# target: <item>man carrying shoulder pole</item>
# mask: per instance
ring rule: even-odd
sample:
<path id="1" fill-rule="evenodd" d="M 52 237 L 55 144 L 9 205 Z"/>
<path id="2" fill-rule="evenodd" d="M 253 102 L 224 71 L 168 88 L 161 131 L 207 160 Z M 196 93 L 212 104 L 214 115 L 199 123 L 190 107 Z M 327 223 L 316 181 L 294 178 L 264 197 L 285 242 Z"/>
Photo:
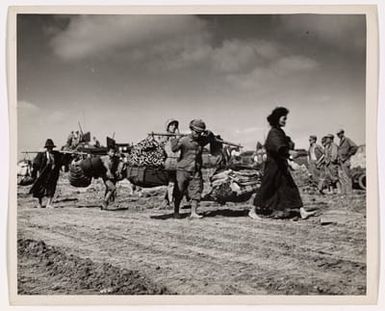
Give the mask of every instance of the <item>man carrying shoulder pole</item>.
<path id="1" fill-rule="evenodd" d="M 209 143 L 214 141 L 214 134 L 210 131 L 206 130 L 206 125 L 201 119 L 193 119 L 189 125 L 191 133 L 186 136 L 178 136 L 171 140 L 171 148 L 173 152 L 181 152 L 180 156 L 176 165 L 176 188 L 174 202 L 174 218 L 180 219 L 179 209 L 181 201 L 186 190 L 191 200 L 191 213 L 190 218 L 195 219 L 199 219 L 203 217 L 196 212 L 200 201 L 203 189 L 202 166 L 202 157 L 203 147 Z"/>

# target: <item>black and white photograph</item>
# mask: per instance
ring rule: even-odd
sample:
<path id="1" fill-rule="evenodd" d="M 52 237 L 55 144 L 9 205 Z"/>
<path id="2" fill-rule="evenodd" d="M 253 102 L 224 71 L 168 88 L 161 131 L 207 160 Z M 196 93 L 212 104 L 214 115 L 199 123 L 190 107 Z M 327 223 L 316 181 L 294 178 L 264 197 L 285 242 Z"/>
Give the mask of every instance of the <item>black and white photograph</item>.
<path id="1" fill-rule="evenodd" d="M 15 15 L 16 100 L 15 141 L 15 211 L 16 297 L 79 296 L 200 296 L 243 297 L 268 296 L 275 304 L 282 297 L 315 297 L 322 303 L 322 297 L 368 297 L 368 267 L 372 259 L 368 254 L 368 214 L 367 191 L 376 191 L 376 184 L 368 182 L 367 151 L 368 17 L 366 13 L 260 13 L 255 9 L 244 13 L 133 13 L 119 14 L 20 12 Z"/>

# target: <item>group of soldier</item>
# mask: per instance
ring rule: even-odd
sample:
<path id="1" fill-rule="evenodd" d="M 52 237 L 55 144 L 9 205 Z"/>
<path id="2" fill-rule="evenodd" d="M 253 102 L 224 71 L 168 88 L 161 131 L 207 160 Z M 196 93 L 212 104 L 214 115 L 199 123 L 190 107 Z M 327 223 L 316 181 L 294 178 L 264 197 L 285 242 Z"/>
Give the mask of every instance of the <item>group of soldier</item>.
<path id="1" fill-rule="evenodd" d="M 334 134 L 329 134 L 321 138 L 321 145 L 317 144 L 317 137 L 314 135 L 310 135 L 309 140 L 310 146 L 308 151 L 309 163 L 309 169 L 313 182 L 317 184 L 318 191 L 322 194 L 329 193 L 352 194 L 351 157 L 357 152 L 358 148 L 356 144 L 349 138 L 345 136 L 344 129 L 339 129 L 336 134 L 339 139 L 339 144 L 337 145 L 334 141 Z"/>

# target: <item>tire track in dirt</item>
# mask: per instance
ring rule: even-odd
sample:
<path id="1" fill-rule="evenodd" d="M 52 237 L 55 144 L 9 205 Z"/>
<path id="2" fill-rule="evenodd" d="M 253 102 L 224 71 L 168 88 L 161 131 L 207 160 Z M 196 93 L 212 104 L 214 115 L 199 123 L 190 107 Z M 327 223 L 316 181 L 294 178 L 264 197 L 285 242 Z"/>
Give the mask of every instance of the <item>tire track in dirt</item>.
<path id="1" fill-rule="evenodd" d="M 251 242 L 252 238 L 249 238 L 254 234 L 257 236 L 262 236 L 263 239 L 261 245 L 269 243 L 271 245 L 282 244 L 282 242 L 278 242 L 282 236 L 274 234 L 279 227 L 273 231 L 269 231 L 269 228 L 260 228 L 258 232 L 254 232 L 251 230 L 256 228 L 246 228 L 243 236 L 240 234 L 245 224 L 235 223 L 236 228 L 232 227 L 230 231 L 238 230 L 238 236 L 242 236 L 242 240 L 248 240 Z M 216 234 L 222 238 L 221 244 L 233 243 L 234 235 L 226 233 L 229 227 L 228 225 L 225 231 L 220 227 L 211 228 L 215 232 L 209 232 L 210 228 L 209 226 L 204 229 L 209 235 L 213 236 Z M 283 247 L 287 246 L 288 247 L 299 248 L 295 244 L 297 237 L 290 237 L 286 238 Z M 152 234 L 156 234 L 160 232 L 164 226 L 160 225 L 156 226 L 156 223 L 152 223 L 148 229 Z M 121 219 L 110 219 L 107 220 L 110 224 L 108 228 L 103 228 L 108 230 L 117 226 L 121 227 Z M 348 250 L 352 250 L 352 245 L 355 245 L 356 241 L 349 243 L 341 241 L 339 245 L 340 251 L 342 246 Z M 163 231 L 161 235 L 170 235 L 175 236 L 176 232 L 172 231 L 172 227 L 167 226 L 167 231 Z M 306 248 L 306 250 L 314 251 L 319 254 L 319 250 L 314 250 L 314 245 L 313 248 Z M 148 222 L 148 219 L 141 219 L 139 217 L 136 221 Z M 317 244 L 319 249 L 325 250 L 325 245 L 321 245 Z M 138 228 L 147 225 L 144 223 L 138 223 Z M 76 226 L 70 218 L 69 226 Z M 131 232 L 134 234 L 143 234 L 139 229 L 139 232 Z M 205 242 L 206 238 L 201 236 L 201 242 Z M 301 251 L 305 246 L 301 245 L 299 250 Z M 87 234 L 88 229 L 82 233 Z M 187 230 L 184 235 L 189 234 Z M 228 240 L 223 239 L 228 236 Z M 329 242 L 329 244 L 333 246 L 334 244 Z M 314 239 L 312 239 L 312 243 L 314 244 Z M 338 258 L 342 260 L 347 258 Z M 298 227 L 298 224 L 294 225 Z M 239 245 L 241 243 L 235 243 Z"/>
<path id="2" fill-rule="evenodd" d="M 202 223 L 200 222 L 196 229 L 193 222 L 180 224 L 176 221 L 167 221 L 167 227 L 164 222 L 155 222 L 148 219 L 148 213 L 136 213 L 133 217 L 133 213 L 114 215 L 95 213 L 95 211 L 86 211 L 84 216 L 81 212 L 76 212 L 77 216 L 88 217 L 93 216 L 93 223 L 96 227 L 85 227 L 84 231 L 77 223 L 82 224 L 89 224 L 80 218 L 74 218 L 73 211 L 69 210 L 71 214 L 67 215 L 60 215 L 67 217 L 68 224 L 76 225 L 77 231 L 74 233 L 79 236 L 86 236 L 83 241 L 97 237 L 95 241 L 104 241 L 103 245 L 109 246 L 113 254 L 113 258 L 117 257 L 121 260 L 117 254 L 117 250 L 121 251 L 122 240 L 126 243 L 127 238 L 131 237 L 132 250 L 140 260 L 140 257 L 148 258 L 145 263 L 140 263 L 152 268 L 155 262 L 159 262 L 159 258 L 166 257 L 165 263 L 183 267 L 187 265 L 192 272 L 188 274 L 182 269 L 180 273 L 173 272 L 171 278 L 176 279 L 181 276 L 180 282 L 184 282 L 190 278 L 195 279 L 197 278 L 196 272 L 205 273 L 206 270 L 214 270 L 216 274 L 221 272 L 226 275 L 231 275 L 233 269 L 227 268 L 230 264 L 228 259 L 239 256 L 240 251 L 249 244 L 242 244 L 240 249 L 236 247 L 237 243 L 231 240 L 236 235 L 232 234 L 221 235 L 221 231 L 226 232 L 231 229 L 240 239 L 252 240 L 252 236 L 264 235 L 270 238 L 263 240 L 260 249 L 251 243 L 252 254 L 256 254 L 258 259 L 261 260 L 261 256 L 258 257 L 259 252 L 264 252 L 270 248 L 271 253 L 281 255 L 281 249 L 275 245 L 281 245 L 277 241 L 277 235 L 272 234 L 278 230 L 282 230 L 282 226 L 291 228 L 286 223 L 281 225 L 273 224 L 274 231 L 262 226 L 256 231 L 253 223 L 252 225 L 239 228 L 245 224 L 235 219 L 221 218 L 222 223 L 226 223 L 225 228 L 218 227 L 212 228 L 206 225 L 204 228 L 206 235 L 211 235 L 216 238 L 212 242 L 199 235 L 202 230 Z M 255 268 L 255 264 L 248 268 L 248 260 L 255 258 L 251 255 L 241 262 L 240 270 L 245 272 L 244 275 L 240 274 L 233 277 L 233 281 L 250 281 L 259 276 L 254 276 Z M 201 267 L 203 262 L 207 266 L 207 261 L 202 260 L 202 255 L 207 257 L 208 249 L 215 248 L 215 245 L 230 245 L 227 247 L 220 247 L 215 256 L 211 256 L 209 261 L 219 262 L 215 265 L 210 265 L 209 269 L 202 271 Z M 123 236 L 120 227 L 128 226 L 125 222 L 127 218 L 131 218 L 131 224 L 136 226 L 129 231 L 128 237 Z M 281 265 L 285 270 L 295 265 L 292 260 L 294 255 L 291 251 L 286 262 Z M 263 265 L 274 271 L 274 261 L 269 260 Z M 175 243 L 170 245 L 170 235 L 175 236 L 180 240 Z M 285 236 L 287 240 L 291 242 L 286 244 L 289 250 L 295 238 Z M 159 245 L 154 245 L 154 235 L 158 239 L 164 241 Z M 47 228 L 48 233 L 46 237 L 56 240 L 52 236 L 51 228 Z M 97 226 L 109 223 L 96 233 Z M 205 278 L 209 280 L 215 279 L 217 285 L 219 280 L 210 276 Z M 197 293 L 193 287 L 195 285 L 190 285 L 191 293 Z M 270 276 L 264 271 L 265 279 L 268 280 Z M 278 235 L 278 238 L 285 237 L 284 230 L 282 235 Z M 292 230 L 293 232 L 300 231 L 298 227 Z M 58 215 L 52 215 L 55 220 Z M 74 248 L 70 243 L 69 249 Z M 205 288 L 206 293 L 211 291 Z M 103 232 L 109 233 L 103 236 Z M 170 248 L 177 251 L 169 251 Z M 291 261 L 292 265 L 287 266 Z M 191 248 L 186 250 L 186 246 Z M 100 250 L 95 251 L 100 254 Z M 283 291 L 288 286 L 284 286 Z M 59 220 L 63 221 L 62 216 Z M 146 240 L 142 239 L 149 236 Z M 298 222 L 292 225 L 298 225 Z M 217 290 L 223 290 L 222 287 Z M 250 288 L 245 291 L 249 292 Z M 95 231 L 95 235 L 91 233 Z M 176 259 L 180 260 L 176 263 Z M 192 269 L 192 261 L 194 265 Z M 113 237 L 110 235 L 114 233 Z"/>

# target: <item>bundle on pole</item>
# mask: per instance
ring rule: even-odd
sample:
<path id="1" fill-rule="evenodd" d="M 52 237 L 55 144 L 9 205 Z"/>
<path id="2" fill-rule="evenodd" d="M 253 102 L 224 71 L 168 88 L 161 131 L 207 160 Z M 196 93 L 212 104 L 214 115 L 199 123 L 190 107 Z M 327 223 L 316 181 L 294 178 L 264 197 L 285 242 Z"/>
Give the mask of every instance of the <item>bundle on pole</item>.
<path id="1" fill-rule="evenodd" d="M 69 176 L 68 176 L 70 184 L 75 187 L 88 187 L 91 183 L 92 177 L 88 176 L 86 176 L 84 172 L 80 166 L 79 165 L 71 164 L 69 168 Z"/>

